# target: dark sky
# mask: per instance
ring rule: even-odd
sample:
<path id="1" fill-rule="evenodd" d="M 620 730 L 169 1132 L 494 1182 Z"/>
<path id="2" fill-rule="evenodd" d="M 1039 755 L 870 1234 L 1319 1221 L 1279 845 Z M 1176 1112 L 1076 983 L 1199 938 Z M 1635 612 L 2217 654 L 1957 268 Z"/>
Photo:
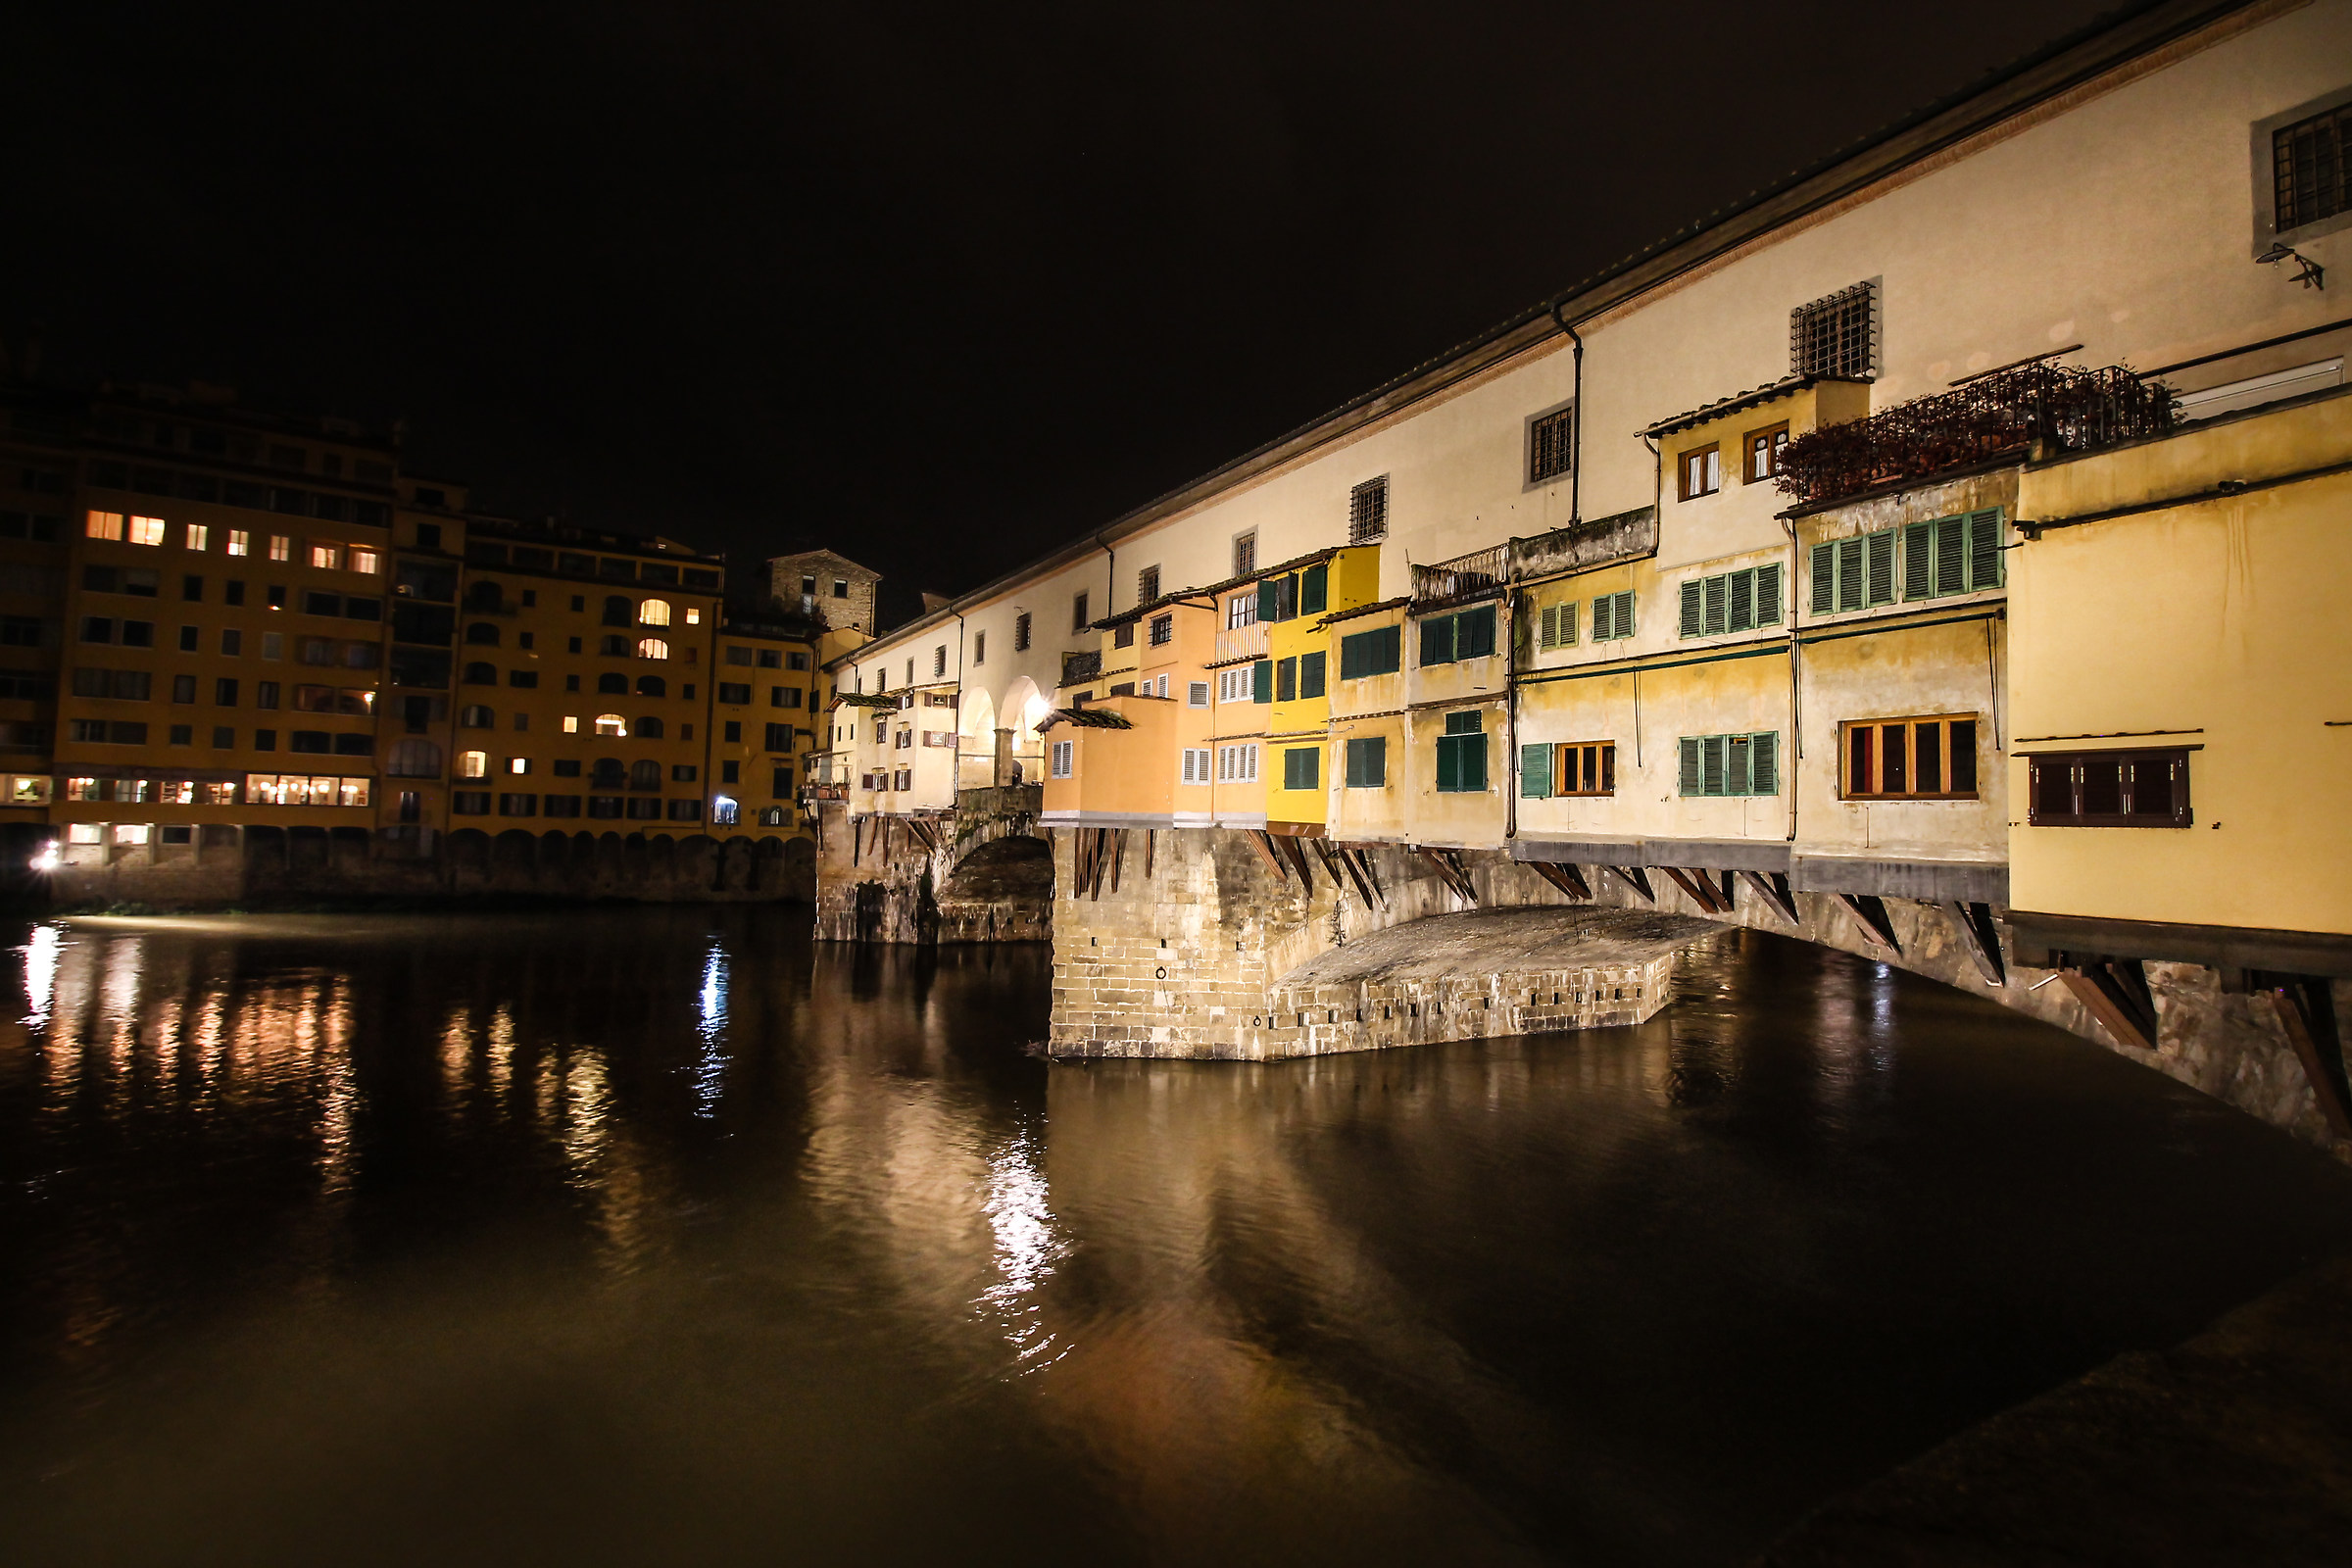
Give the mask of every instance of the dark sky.
<path id="1" fill-rule="evenodd" d="M 2093 4 L 1979 0 L 1969 6 L 1389 4 L 788 6 L 691 0 L 372 5 L 76 4 L 10 8 L 0 344 L 40 338 L 51 374 L 229 382 L 254 406 L 408 420 L 410 466 L 471 481 L 483 506 L 680 537 L 744 558 L 825 541 L 890 574 L 895 589 L 961 589 L 1319 414 L 1662 234 L 2088 19 Z"/>

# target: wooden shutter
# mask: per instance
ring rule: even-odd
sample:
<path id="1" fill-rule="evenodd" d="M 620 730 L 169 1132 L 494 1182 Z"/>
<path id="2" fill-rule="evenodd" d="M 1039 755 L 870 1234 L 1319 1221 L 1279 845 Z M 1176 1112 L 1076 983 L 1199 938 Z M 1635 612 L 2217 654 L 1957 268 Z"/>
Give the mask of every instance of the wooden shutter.
<path id="1" fill-rule="evenodd" d="M 1251 666 L 1252 692 L 1252 702 L 1266 704 L 1273 702 L 1273 665 L 1270 661 L 1260 660 Z"/>
<path id="2" fill-rule="evenodd" d="M 1936 592 L 1937 597 L 1966 592 L 1966 558 L 1964 520 L 1958 516 L 1936 519 Z"/>
<path id="3" fill-rule="evenodd" d="M 1704 793 L 1710 796 L 1719 796 L 1725 793 L 1726 773 L 1726 737 L 1720 736 L 1702 737 L 1701 752 L 1701 765 Z"/>
<path id="4" fill-rule="evenodd" d="M 1301 614 L 1319 613 L 1325 611 L 1327 603 L 1328 567 L 1322 564 L 1306 568 L 1300 578 L 1298 609 Z"/>
<path id="5" fill-rule="evenodd" d="M 1837 608 L 1841 612 L 1857 610 L 1864 606 L 1864 541 L 1858 536 L 1837 541 Z"/>
<path id="6" fill-rule="evenodd" d="M 1454 662 L 1454 617 L 1441 615 L 1427 618 L 1420 622 L 1421 634 L 1420 662 L 1423 666 Z"/>
<path id="7" fill-rule="evenodd" d="M 1520 772 L 1520 794 L 1522 798 L 1541 799 L 1552 795 L 1551 774 L 1551 749 L 1550 745 L 1522 745 Z"/>
<path id="8" fill-rule="evenodd" d="M 1492 656 L 1495 648 L 1496 611 L 1493 605 L 1459 612 L 1456 618 L 1457 657 L 1464 660 Z"/>
<path id="9" fill-rule="evenodd" d="M 1616 602 L 1615 614 L 1616 635 L 1621 638 L 1631 638 L 1635 632 L 1635 591 L 1627 590 L 1614 596 Z"/>
<path id="10" fill-rule="evenodd" d="M 1725 743 L 1726 760 L 1724 794 L 1743 796 L 1749 793 L 1751 737 L 1743 735 L 1726 737 Z"/>
<path id="11" fill-rule="evenodd" d="M 1462 738 L 1448 735 L 1439 738 L 1436 744 L 1436 786 L 1441 791 L 1453 791 L 1459 788 L 1460 766 L 1460 749 L 1463 743 Z"/>
<path id="12" fill-rule="evenodd" d="M 1902 558 L 1905 600 L 1924 600 L 1934 596 L 1933 546 L 1934 524 L 1928 520 L 1909 524 L 1903 531 Z"/>
<path id="13" fill-rule="evenodd" d="M 1736 632 L 1751 629 L 1755 625 L 1754 603 L 1755 571 L 1751 568 L 1730 573 L 1726 579 L 1727 599 L 1726 630 Z"/>
<path id="14" fill-rule="evenodd" d="M 1834 545 L 1828 541 L 1811 547 L 1809 568 L 1811 612 L 1816 615 L 1825 615 L 1833 612 L 1835 604 L 1834 573 Z"/>
<path id="15" fill-rule="evenodd" d="M 1967 520 L 1968 587 L 1973 591 L 1996 588 L 2002 584 L 2001 514 L 1998 508 L 1971 513 Z"/>
<path id="16" fill-rule="evenodd" d="M 1538 620 L 1538 649 L 1551 649 L 1557 646 L 1556 632 L 1558 616 L 1557 607 L 1546 607 L 1540 613 Z"/>
<path id="17" fill-rule="evenodd" d="M 1320 651 L 1299 656 L 1299 696 L 1303 701 L 1325 697 L 1327 689 L 1326 671 L 1327 654 Z"/>
<path id="18" fill-rule="evenodd" d="M 1778 795 L 1777 768 L 1778 732 L 1757 733 L 1751 737 L 1751 793 L 1761 796 Z"/>
<path id="19" fill-rule="evenodd" d="M 1261 581 L 1257 586 L 1257 618 L 1260 622 L 1271 623 L 1278 619 L 1279 600 L 1278 584 L 1275 580 Z"/>
<path id="20" fill-rule="evenodd" d="M 1613 596 L 1603 595 L 1592 600 L 1592 637 L 1596 641 L 1614 638 L 1614 618 Z"/>
<path id="21" fill-rule="evenodd" d="M 1886 605 L 1894 602 L 1895 534 L 1891 529 L 1871 534 L 1865 540 L 1868 556 L 1866 603 L 1871 606 Z"/>
<path id="22" fill-rule="evenodd" d="M 1483 733 L 1458 737 L 1457 742 L 1461 749 L 1461 776 L 1460 787 L 1468 791 L 1484 790 L 1488 784 L 1487 753 L 1488 741 Z"/>
<path id="23" fill-rule="evenodd" d="M 1576 602 L 1570 601 L 1558 606 L 1558 642 L 1561 647 L 1575 644 L 1577 640 L 1578 606 Z"/>
<path id="24" fill-rule="evenodd" d="M 1696 796 L 1702 793 L 1701 772 L 1701 739 L 1696 737 L 1683 737 L 1680 742 L 1679 774 L 1679 793 L 1684 796 Z"/>
<path id="25" fill-rule="evenodd" d="M 1685 580 L 1680 586 L 1680 617 L 1679 634 L 1684 637 L 1701 636 L 1702 620 L 1702 584 L 1698 578 Z"/>
<path id="26" fill-rule="evenodd" d="M 1756 568 L 1755 593 L 1755 624 L 1759 626 L 1779 624 L 1782 620 L 1781 594 L 1782 567 L 1777 562 Z"/>
<path id="27" fill-rule="evenodd" d="M 1721 634 L 1726 628 L 1726 604 L 1727 584 L 1725 576 L 1718 575 L 1704 579 L 1702 583 L 1704 606 L 1704 632 L 1708 635 Z"/>

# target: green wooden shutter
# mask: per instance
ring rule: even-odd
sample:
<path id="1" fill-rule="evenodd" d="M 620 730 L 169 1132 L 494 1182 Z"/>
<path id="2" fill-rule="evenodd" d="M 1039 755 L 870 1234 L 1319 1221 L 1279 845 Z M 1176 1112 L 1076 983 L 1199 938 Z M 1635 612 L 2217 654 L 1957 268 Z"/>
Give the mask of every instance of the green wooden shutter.
<path id="1" fill-rule="evenodd" d="M 1491 656 L 1495 648 L 1496 611 L 1492 605 L 1460 612 L 1456 617 L 1457 657 L 1464 660 Z"/>
<path id="2" fill-rule="evenodd" d="M 1680 586 L 1680 612 L 1679 635 L 1687 638 L 1701 635 L 1702 621 L 1702 585 L 1698 578 L 1685 580 Z"/>
<path id="3" fill-rule="evenodd" d="M 1778 795 L 1777 766 L 1777 732 L 1757 733 L 1751 737 L 1751 793 L 1762 796 Z"/>
<path id="4" fill-rule="evenodd" d="M 1621 638 L 1629 638 L 1635 634 L 1635 591 L 1627 590 L 1616 595 L 1616 635 Z"/>
<path id="5" fill-rule="evenodd" d="M 1376 737 L 1361 743 L 1366 749 L 1365 782 L 1369 787 L 1385 787 L 1386 737 Z"/>
<path id="6" fill-rule="evenodd" d="M 1340 678 L 1344 680 L 1358 678 L 1364 673 L 1364 653 L 1367 634 L 1355 634 L 1341 638 L 1340 648 L 1341 654 Z"/>
<path id="7" fill-rule="evenodd" d="M 1263 623 L 1272 623 L 1278 618 L 1279 597 L 1276 580 L 1260 581 L 1257 587 L 1257 620 Z"/>
<path id="8" fill-rule="evenodd" d="M 1488 786 L 1487 736 L 1481 734 L 1459 737 L 1457 743 L 1462 749 L 1460 788 L 1466 791 L 1484 790 Z"/>
<path id="9" fill-rule="evenodd" d="M 1723 792 L 1728 795 L 1743 796 L 1749 793 L 1749 760 L 1751 748 L 1750 736 L 1741 735 L 1725 738 L 1726 759 L 1725 785 Z"/>
<path id="10" fill-rule="evenodd" d="M 1866 601 L 1869 606 L 1886 605 L 1894 602 L 1895 534 L 1891 529 L 1868 535 L 1865 540 L 1868 556 Z"/>
<path id="11" fill-rule="evenodd" d="M 1834 545 L 1828 541 L 1811 547 L 1809 567 L 1810 587 L 1810 610 L 1813 614 L 1825 615 L 1834 612 L 1835 598 Z"/>
<path id="12" fill-rule="evenodd" d="M 1420 622 L 1421 634 L 1420 663 L 1425 666 L 1454 662 L 1454 620 L 1452 616 L 1440 615 L 1427 618 Z"/>
<path id="13" fill-rule="evenodd" d="M 1754 609 L 1755 570 L 1751 568 L 1729 573 L 1726 579 L 1728 607 L 1726 620 L 1726 630 L 1737 632 L 1751 629 L 1755 625 Z"/>
<path id="14" fill-rule="evenodd" d="M 1904 596 L 1906 600 L 1924 600 L 1934 596 L 1933 548 L 1934 524 L 1930 520 L 1910 523 L 1903 531 Z"/>
<path id="15" fill-rule="evenodd" d="M 1274 700 L 1280 704 L 1296 700 L 1298 693 L 1298 660 L 1294 657 L 1275 661 L 1275 678 Z"/>
<path id="16" fill-rule="evenodd" d="M 1302 701 L 1325 697 L 1327 689 L 1326 671 L 1328 655 L 1320 651 L 1299 656 L 1299 696 Z"/>
<path id="17" fill-rule="evenodd" d="M 1273 698 L 1273 663 L 1269 661 L 1260 660 L 1252 665 L 1252 702 L 1262 704 L 1272 703 Z"/>
<path id="18" fill-rule="evenodd" d="M 1595 598 L 1592 602 L 1592 638 L 1596 641 L 1614 638 L 1614 609 L 1613 596 L 1603 595 Z"/>
<path id="19" fill-rule="evenodd" d="M 1401 647 L 1402 627 L 1397 625 L 1384 628 L 1376 634 L 1373 663 L 1367 674 L 1397 673 L 1401 667 Z"/>
<path id="20" fill-rule="evenodd" d="M 1939 597 L 1966 592 L 1966 544 L 1963 518 L 1955 516 L 1936 519 L 1936 593 Z"/>
<path id="21" fill-rule="evenodd" d="M 1537 645 L 1540 650 L 1554 648 L 1556 643 L 1557 610 L 1553 607 L 1546 607 L 1541 611 L 1538 618 Z"/>
<path id="22" fill-rule="evenodd" d="M 1561 646 L 1574 645 L 1577 640 L 1578 606 L 1576 602 L 1570 601 L 1559 606 L 1558 641 Z"/>
<path id="23" fill-rule="evenodd" d="M 1757 567 L 1755 592 L 1756 602 L 1755 624 L 1759 626 L 1779 624 L 1783 620 L 1781 588 L 1782 566 L 1776 563 Z"/>
<path id="24" fill-rule="evenodd" d="M 1701 740 L 1696 737 L 1683 737 L 1680 742 L 1679 793 L 1684 796 L 1696 796 L 1702 793 L 1701 772 Z"/>
<path id="25" fill-rule="evenodd" d="M 1726 759 L 1725 754 L 1726 736 L 1711 736 L 1701 738 L 1701 767 L 1703 782 L 1703 793 L 1710 796 L 1719 796 L 1725 793 Z"/>
<path id="26" fill-rule="evenodd" d="M 1546 798 L 1552 793 L 1550 760 L 1552 749 L 1547 745 L 1523 745 L 1521 749 L 1520 781 L 1521 798 L 1536 799 Z"/>
<path id="27" fill-rule="evenodd" d="M 1967 519 L 1969 589 L 1975 591 L 2000 587 L 2002 582 L 2001 514 L 1998 508 L 1972 513 Z"/>
<path id="28" fill-rule="evenodd" d="M 1459 766 L 1461 738 L 1448 735 L 1440 737 L 1436 744 L 1436 786 L 1439 791 L 1449 792 L 1459 788 Z"/>
<path id="29" fill-rule="evenodd" d="M 1864 541 L 1858 536 L 1837 541 L 1837 608 L 1841 612 L 1862 609 L 1864 604 Z"/>
<path id="30" fill-rule="evenodd" d="M 1299 611 L 1301 614 L 1320 613 L 1326 610 L 1328 585 L 1328 567 L 1324 564 L 1317 564 L 1306 569 L 1301 575 L 1299 595 Z"/>
<path id="31" fill-rule="evenodd" d="M 1718 635 L 1726 629 L 1726 606 L 1727 583 L 1725 576 L 1718 575 L 1702 579 L 1702 594 L 1704 605 L 1704 632 L 1708 635 Z"/>

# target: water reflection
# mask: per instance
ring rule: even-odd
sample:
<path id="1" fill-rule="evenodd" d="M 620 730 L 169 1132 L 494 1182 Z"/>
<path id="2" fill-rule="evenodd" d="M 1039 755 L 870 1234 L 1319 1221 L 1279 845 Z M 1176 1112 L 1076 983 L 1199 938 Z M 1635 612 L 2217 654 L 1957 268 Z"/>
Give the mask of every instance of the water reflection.
<path id="1" fill-rule="evenodd" d="M 175 1563 L 192 1540 L 237 1541 L 241 1562 L 361 1562 L 795 1558 L 809 1561 L 1721 1562 L 1739 1560 L 1822 1497 L 2125 1346 L 2165 1344 L 2321 1250 L 2352 1245 L 2352 1180 L 2280 1137 L 2108 1054 L 1879 967 L 1745 933 L 1690 955 L 1676 1004 L 1642 1028 L 1267 1065 L 1109 1062 L 1049 1068 L 1021 1051 L 1044 1031 L 1043 953 L 812 951 L 804 925 L 770 911 L 623 910 L 534 916 L 44 924 L 23 932 L 24 1022 L 0 1029 L 0 1559 Z"/>

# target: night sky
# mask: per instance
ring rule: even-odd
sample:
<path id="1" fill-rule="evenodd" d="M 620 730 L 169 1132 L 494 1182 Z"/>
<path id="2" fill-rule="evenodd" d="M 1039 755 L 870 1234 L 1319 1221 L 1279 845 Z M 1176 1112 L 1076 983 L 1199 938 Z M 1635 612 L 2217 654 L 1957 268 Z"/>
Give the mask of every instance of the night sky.
<path id="1" fill-rule="evenodd" d="M 387 6 L 115 5 L 11 7 L 4 123 L 10 193 L 0 264 L 0 342 L 14 355 L 37 336 L 48 377 L 226 381 L 253 407 L 407 420 L 410 467 L 471 481 L 480 506 L 680 538 L 744 559 L 827 542 L 888 573 L 901 606 L 921 586 L 956 592 L 1310 418 L 1672 230 L 2090 19 L 2094 4 L 1980 0 L 1968 7 L 1624 5 L 771 6 L 692 0 Z"/>

